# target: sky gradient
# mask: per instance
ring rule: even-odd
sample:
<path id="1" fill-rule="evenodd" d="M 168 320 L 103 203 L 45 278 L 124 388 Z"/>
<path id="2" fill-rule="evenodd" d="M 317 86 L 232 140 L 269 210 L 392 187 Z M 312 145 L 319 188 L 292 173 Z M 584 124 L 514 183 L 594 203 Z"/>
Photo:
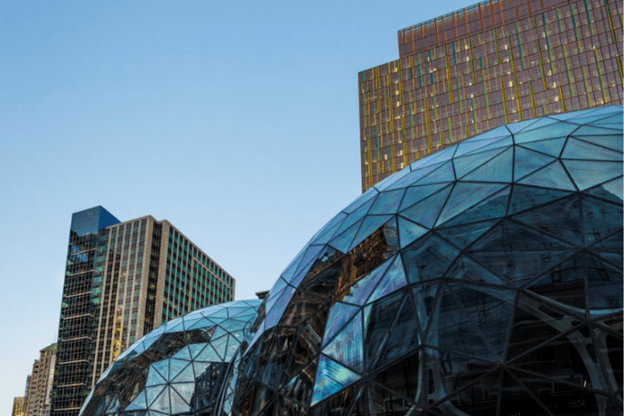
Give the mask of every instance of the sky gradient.
<path id="1" fill-rule="evenodd" d="M 357 76 L 360 71 L 398 58 L 397 30 L 474 3 L 470 1 L 280 1 L 262 2 L 240 1 L 0 1 L 0 216 L 0 334 L 0 416 L 10 416 L 14 396 L 23 395 L 26 378 L 42 349 L 56 340 L 71 214 L 100 204 L 122 221 L 146 215 L 168 220 L 237 279 L 236 299 L 253 298 L 256 291 L 269 289 L 287 264 L 319 228 L 361 193 Z"/>

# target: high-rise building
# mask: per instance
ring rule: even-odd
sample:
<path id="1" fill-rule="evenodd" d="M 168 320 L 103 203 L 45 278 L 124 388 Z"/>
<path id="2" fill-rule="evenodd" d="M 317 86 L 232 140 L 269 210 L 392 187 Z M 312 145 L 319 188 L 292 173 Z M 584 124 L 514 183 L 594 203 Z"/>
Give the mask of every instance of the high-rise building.
<path id="1" fill-rule="evenodd" d="M 172 318 L 202 307 L 233 300 L 236 281 L 199 248 L 166 220 L 156 221 L 151 215 L 122 223 L 103 207 L 99 206 L 73 214 L 72 219 L 58 338 L 58 349 L 52 394 L 52 414 L 56 416 L 73 416 L 77 415 L 89 391 L 101 374 L 123 350 L 157 326 Z"/>
<path id="2" fill-rule="evenodd" d="M 611 0 L 489 0 L 398 31 L 399 59 L 359 73 L 360 130 L 362 185 L 363 191 L 412 162 L 452 144 L 504 124 L 556 113 L 622 103 L 622 2 Z"/>
<path id="3" fill-rule="evenodd" d="M 12 411 L 12 416 L 23 416 L 25 415 L 24 411 L 24 407 L 25 397 L 23 396 L 16 396 L 18 397 L 14 397 L 14 399 Z"/>
<path id="4" fill-rule="evenodd" d="M 41 350 L 39 359 L 34 361 L 32 372 L 28 378 L 26 395 L 24 401 L 24 416 L 50 416 L 50 395 L 52 386 L 54 370 L 56 358 L 56 350 L 57 344 L 55 343 Z"/>

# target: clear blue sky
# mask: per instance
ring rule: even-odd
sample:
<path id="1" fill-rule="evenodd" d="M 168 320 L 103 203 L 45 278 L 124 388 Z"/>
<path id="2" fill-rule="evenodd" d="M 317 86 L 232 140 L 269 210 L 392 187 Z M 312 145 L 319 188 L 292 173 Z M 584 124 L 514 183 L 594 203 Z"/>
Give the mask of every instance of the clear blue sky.
<path id="1" fill-rule="evenodd" d="M 319 228 L 360 193 L 357 72 L 398 58 L 396 30 L 469 5 L 474 1 L 324 1 L 113 1 L 56 1 L 0 0 L 0 323 L 0 416 L 10 415 L 14 395 L 22 395 L 25 381 L 39 350 L 56 340 L 71 213 L 100 204 L 123 221 L 150 214 L 159 220 L 168 219 L 237 279 L 237 299 L 252 298 L 257 290 L 269 289 L 284 267 Z"/>

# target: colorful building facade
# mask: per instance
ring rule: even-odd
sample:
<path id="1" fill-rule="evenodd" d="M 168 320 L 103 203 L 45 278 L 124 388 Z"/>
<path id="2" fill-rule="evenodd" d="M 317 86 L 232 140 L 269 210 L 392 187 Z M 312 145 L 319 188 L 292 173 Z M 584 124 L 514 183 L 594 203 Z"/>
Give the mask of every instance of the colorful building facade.
<path id="1" fill-rule="evenodd" d="M 362 181 L 363 191 L 412 162 L 468 138 L 504 124 L 552 114 L 622 103 L 622 3 L 612 0 L 489 0 L 398 31 L 399 59 L 359 73 L 360 132 Z"/>

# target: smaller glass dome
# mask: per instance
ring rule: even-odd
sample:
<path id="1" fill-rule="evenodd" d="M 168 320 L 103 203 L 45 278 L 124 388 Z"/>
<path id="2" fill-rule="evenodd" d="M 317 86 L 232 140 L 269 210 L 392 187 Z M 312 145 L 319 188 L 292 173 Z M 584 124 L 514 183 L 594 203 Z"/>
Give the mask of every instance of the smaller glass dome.
<path id="1" fill-rule="evenodd" d="M 101 376 L 82 408 L 80 414 L 89 416 L 129 414 L 139 416 L 155 411 L 167 415 L 176 415 L 198 409 L 210 410 L 215 404 L 229 363 L 248 333 L 250 327 L 257 315 L 261 300 L 245 300 L 216 305 L 201 309 L 175 319 L 154 330 L 129 347 Z"/>

